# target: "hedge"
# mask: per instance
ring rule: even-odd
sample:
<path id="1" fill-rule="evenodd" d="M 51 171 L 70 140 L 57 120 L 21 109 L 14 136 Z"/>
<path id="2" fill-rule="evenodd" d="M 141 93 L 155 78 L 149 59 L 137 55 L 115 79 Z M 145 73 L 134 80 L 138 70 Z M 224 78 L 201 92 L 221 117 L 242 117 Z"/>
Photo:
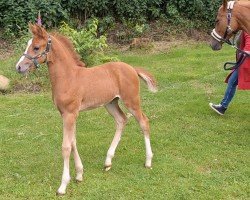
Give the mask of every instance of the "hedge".
<path id="1" fill-rule="evenodd" d="M 84 21 L 92 17 L 97 17 L 101 18 L 106 17 L 111 17 L 115 19 L 115 21 L 121 22 L 125 21 L 144 22 L 161 18 L 165 19 L 171 22 L 178 22 L 179 19 L 185 19 L 199 22 L 196 26 L 207 27 L 212 27 L 215 17 L 215 15 L 221 2 L 222 1 L 210 0 L 144 0 L 94 0 L 35 0 L 0 0 L 0 27 L 16 35 L 21 31 L 27 28 L 27 23 L 30 21 L 34 22 L 38 12 L 40 10 L 44 22 L 47 27 L 56 27 L 62 21 L 70 22 L 73 18 L 78 24 L 83 24 Z"/>

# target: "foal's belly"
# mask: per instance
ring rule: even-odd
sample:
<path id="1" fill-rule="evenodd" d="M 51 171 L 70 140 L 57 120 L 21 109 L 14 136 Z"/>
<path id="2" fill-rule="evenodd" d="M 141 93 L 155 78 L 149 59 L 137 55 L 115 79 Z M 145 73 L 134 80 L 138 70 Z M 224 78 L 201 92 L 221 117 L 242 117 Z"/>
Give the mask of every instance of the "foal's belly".
<path id="1" fill-rule="evenodd" d="M 80 111 L 89 110 L 94 109 L 99 107 L 104 106 L 109 103 L 114 99 L 116 98 L 120 98 L 120 96 L 118 95 L 114 95 L 109 97 L 103 98 L 104 97 L 97 98 L 93 98 L 86 100 L 86 99 L 82 101 L 82 102 L 80 106 Z"/>
<path id="2" fill-rule="evenodd" d="M 105 68 L 99 67 L 98 68 L 90 70 L 88 74 L 85 74 L 84 78 L 83 78 L 81 83 L 84 87 L 82 88 L 80 92 L 80 96 L 82 96 L 82 102 L 81 100 L 80 110 L 87 110 L 96 108 L 107 104 L 120 95 L 119 92 L 119 85 L 117 81 L 120 78 L 115 76 L 116 74 L 112 72 L 109 72 L 109 70 Z"/>

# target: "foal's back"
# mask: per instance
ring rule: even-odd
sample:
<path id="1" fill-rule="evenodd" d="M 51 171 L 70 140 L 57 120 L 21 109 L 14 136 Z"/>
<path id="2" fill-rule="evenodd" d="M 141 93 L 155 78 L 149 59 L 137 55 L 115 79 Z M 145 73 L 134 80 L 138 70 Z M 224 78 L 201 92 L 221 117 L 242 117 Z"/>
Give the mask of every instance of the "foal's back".
<path id="1" fill-rule="evenodd" d="M 128 64 L 121 62 L 110 62 L 95 67 L 89 68 L 78 68 L 79 71 L 76 76 L 79 92 L 82 97 L 82 101 L 81 110 L 89 109 L 104 105 L 110 102 L 117 97 L 122 98 L 120 99 L 125 99 L 131 96 L 136 97 L 139 95 L 139 79 L 136 70 Z"/>

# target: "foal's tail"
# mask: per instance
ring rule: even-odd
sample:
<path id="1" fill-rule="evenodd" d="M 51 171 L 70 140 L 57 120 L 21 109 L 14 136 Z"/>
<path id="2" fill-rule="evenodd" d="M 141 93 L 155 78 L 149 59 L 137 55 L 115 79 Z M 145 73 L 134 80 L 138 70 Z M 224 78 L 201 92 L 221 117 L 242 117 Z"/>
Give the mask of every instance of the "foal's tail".
<path id="1" fill-rule="evenodd" d="M 157 93 L 157 83 L 154 77 L 149 72 L 142 68 L 137 68 L 139 67 L 133 69 L 137 70 L 136 71 L 139 77 L 143 80 L 144 80 L 148 87 L 148 88 L 150 91 L 155 93 L 156 91 Z"/>

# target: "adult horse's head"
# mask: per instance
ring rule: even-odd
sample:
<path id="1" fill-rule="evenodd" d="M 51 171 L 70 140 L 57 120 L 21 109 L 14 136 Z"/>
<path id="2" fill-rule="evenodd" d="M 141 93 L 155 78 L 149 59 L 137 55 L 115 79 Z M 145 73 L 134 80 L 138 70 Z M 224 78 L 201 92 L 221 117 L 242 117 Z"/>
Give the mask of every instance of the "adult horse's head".
<path id="1" fill-rule="evenodd" d="M 51 45 L 51 40 L 47 32 L 40 25 L 34 24 L 36 25 L 29 24 L 29 28 L 33 36 L 28 42 L 28 44 L 24 53 L 16 65 L 16 70 L 20 73 L 24 73 L 28 72 L 31 68 L 38 68 L 40 64 L 46 62 L 47 58 L 47 54 L 49 53 Z"/>
<path id="2" fill-rule="evenodd" d="M 232 43 L 228 40 L 238 31 L 239 27 L 238 22 L 236 16 L 236 10 L 234 10 L 234 6 L 236 3 L 235 1 L 231 1 L 227 2 L 227 0 L 223 0 L 223 5 L 219 8 L 215 23 L 215 27 L 211 33 L 212 38 L 211 41 L 211 48 L 214 50 L 219 50 L 222 48 L 222 44 L 225 42 L 230 44 Z"/>

